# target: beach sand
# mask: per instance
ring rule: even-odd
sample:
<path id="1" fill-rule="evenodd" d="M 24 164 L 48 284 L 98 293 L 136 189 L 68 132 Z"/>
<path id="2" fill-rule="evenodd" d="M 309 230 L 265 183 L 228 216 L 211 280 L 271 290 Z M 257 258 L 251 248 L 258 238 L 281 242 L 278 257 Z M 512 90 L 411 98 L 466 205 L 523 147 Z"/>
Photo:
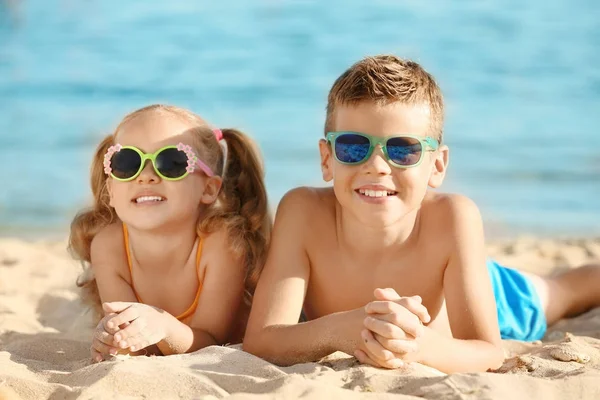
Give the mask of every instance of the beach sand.
<path id="1" fill-rule="evenodd" d="M 90 314 L 81 304 L 74 283 L 82 268 L 65 253 L 66 242 L 26 241 L 7 238 L 0 240 L 0 399 L 68 399 L 81 398 L 134 399 L 207 398 L 261 399 L 290 398 L 341 399 L 364 398 L 431 399 L 600 399 L 600 308 L 573 319 L 561 321 L 550 329 L 543 342 L 530 344 L 505 341 L 507 359 L 498 372 L 448 375 L 416 363 L 405 370 L 391 371 L 358 365 L 355 359 L 338 352 L 322 361 L 281 368 L 241 351 L 239 346 L 225 347 L 215 346 L 187 355 L 164 357 L 118 357 L 111 361 L 94 364 L 89 360 Z M 600 260 L 600 239 L 564 240 L 545 240 L 533 238 L 520 238 L 511 242 L 490 244 L 488 253 L 507 265 L 546 275 L 587 262 Z"/>

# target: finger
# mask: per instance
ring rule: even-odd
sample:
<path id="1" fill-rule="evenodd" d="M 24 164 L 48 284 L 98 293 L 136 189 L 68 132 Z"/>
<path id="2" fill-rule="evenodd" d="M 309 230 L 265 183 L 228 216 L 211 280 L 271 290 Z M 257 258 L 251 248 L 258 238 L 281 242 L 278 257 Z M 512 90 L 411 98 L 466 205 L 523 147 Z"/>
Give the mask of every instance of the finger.
<path id="1" fill-rule="evenodd" d="M 377 288 L 374 292 L 374 297 L 379 300 L 381 300 L 396 301 L 401 299 L 401 296 L 392 288 Z"/>
<path id="2" fill-rule="evenodd" d="M 419 320 L 425 323 L 430 322 L 431 318 L 426 307 L 422 303 L 420 296 L 414 296 L 410 297 L 405 297 L 399 300 L 398 303 L 403 306 L 411 312 L 419 317 Z"/>
<path id="3" fill-rule="evenodd" d="M 158 342 L 157 340 L 151 340 L 143 334 L 139 334 L 139 335 L 133 337 L 127 340 L 127 343 L 129 347 L 129 350 L 133 352 L 138 351 Z"/>
<path id="4" fill-rule="evenodd" d="M 114 347 L 101 342 L 98 340 L 94 339 L 92 342 L 92 348 L 97 352 L 104 356 L 105 355 L 115 355 L 118 353 L 118 349 Z"/>
<path id="5" fill-rule="evenodd" d="M 136 336 L 140 334 L 146 326 L 143 318 L 138 318 L 126 327 L 115 334 L 114 337 L 115 343 L 119 343 L 120 348 L 125 348 L 120 345 L 120 342 L 125 341 L 129 342 L 129 339 Z"/>
<path id="6" fill-rule="evenodd" d="M 114 334 L 119 329 L 110 328 L 107 326 L 107 322 L 111 319 L 118 314 L 114 313 L 110 313 L 110 314 L 105 315 L 102 319 L 98 324 L 96 329 L 105 331 L 111 334 Z"/>
<path id="7" fill-rule="evenodd" d="M 152 345 L 156 344 L 164 339 L 164 334 L 160 330 L 154 329 L 157 327 L 151 327 L 146 324 L 139 330 L 139 332 L 137 335 L 133 336 L 127 340 L 130 350 L 134 351 L 138 351 Z"/>
<path id="8" fill-rule="evenodd" d="M 386 314 L 371 314 L 366 318 L 371 318 L 385 322 L 393 325 L 400 329 L 403 332 L 401 333 L 391 327 L 383 328 L 389 331 L 392 330 L 389 334 L 393 334 L 394 332 L 400 336 L 389 336 L 378 331 L 374 331 L 390 339 L 407 339 L 406 333 L 414 338 L 418 338 L 423 334 L 424 328 L 417 316 L 401 306 L 397 305 L 397 309 L 394 312 Z"/>
<path id="9" fill-rule="evenodd" d="M 102 354 L 101 354 L 92 347 L 91 346 L 90 351 L 92 360 L 94 363 L 98 363 L 102 361 L 103 361 L 103 357 Z"/>
<path id="10" fill-rule="evenodd" d="M 366 353 L 364 351 L 360 350 L 355 350 L 354 355 L 360 363 L 370 365 L 377 368 L 381 368 L 381 367 L 368 357 Z"/>
<path id="11" fill-rule="evenodd" d="M 126 323 L 130 323 L 136 320 L 139 316 L 139 310 L 135 307 L 131 307 L 126 309 L 121 313 L 115 316 L 106 323 L 106 324 L 109 329 L 118 330 L 117 328 Z"/>
<path id="12" fill-rule="evenodd" d="M 131 302 L 106 302 L 102 304 L 102 307 L 105 313 L 120 313 L 134 305 L 139 303 Z"/>
<path id="13" fill-rule="evenodd" d="M 102 330 L 97 330 L 94 332 L 93 339 L 94 339 L 108 345 L 112 344 L 114 339 L 112 334 L 110 334 Z"/>
<path id="14" fill-rule="evenodd" d="M 118 326 L 114 326 L 113 328 L 111 324 L 111 327 L 106 326 L 105 329 L 104 327 L 106 333 L 110 334 L 112 336 L 117 333 L 120 329 L 120 327 Z"/>
<path id="15" fill-rule="evenodd" d="M 395 314 L 387 314 L 385 315 L 377 315 L 369 316 L 364 319 L 364 327 L 371 331 L 389 339 L 404 339 L 408 338 L 407 332 L 405 332 L 404 328 L 394 322 L 389 321 L 389 319 L 396 320 Z"/>
<path id="16" fill-rule="evenodd" d="M 389 339 L 377 334 L 373 334 L 374 337 L 380 345 L 396 355 L 397 357 L 400 356 L 418 351 L 418 342 L 414 340 L 407 340 Z"/>
<path id="17" fill-rule="evenodd" d="M 430 316 L 426 307 L 421 304 L 421 298 L 417 295 L 412 297 L 404 297 L 397 301 L 385 300 L 375 301 L 368 303 L 365 307 L 365 311 L 370 314 L 375 313 L 384 314 L 396 312 L 399 310 L 398 306 L 403 307 L 418 317 L 420 321 L 427 323 L 431 320 Z"/>
<path id="18" fill-rule="evenodd" d="M 364 342 L 367 353 L 371 358 L 379 363 L 391 360 L 397 357 L 389 350 L 385 348 L 378 342 L 370 331 L 364 328 L 361 332 L 361 336 Z"/>
<path id="19" fill-rule="evenodd" d="M 110 312 L 105 314 L 102 320 L 103 325 L 104 324 L 110 319 L 114 316 L 118 315 L 118 313 Z"/>
<path id="20" fill-rule="evenodd" d="M 388 322 L 397 326 L 406 334 L 410 335 L 410 337 L 399 337 L 401 338 L 394 337 L 389 339 L 409 339 L 418 338 L 422 336 L 424 332 L 424 327 L 419 319 L 416 315 L 405 309 L 401 308 L 402 312 L 391 314 L 373 316 Z"/>
<path id="21" fill-rule="evenodd" d="M 131 324 L 130 322 L 126 322 L 118 326 L 111 328 L 106 328 L 107 332 L 108 332 L 114 335 L 115 334 L 121 330 L 126 328 L 127 327 Z"/>
<path id="22" fill-rule="evenodd" d="M 365 353 L 371 360 L 375 362 L 381 367 L 391 369 L 395 369 L 403 367 L 405 364 L 403 360 L 399 358 L 394 354 L 384 349 L 387 353 L 391 354 L 391 357 L 386 359 L 379 358 L 377 354 L 371 352 L 372 347 L 373 348 L 381 347 L 376 341 L 371 332 L 364 330 L 361 334 L 363 338 L 367 338 L 365 341 Z"/>
<path id="23" fill-rule="evenodd" d="M 399 310 L 400 305 L 393 301 L 386 300 L 384 301 L 373 301 L 369 303 L 365 306 L 365 311 L 370 314 L 386 314 L 393 313 Z"/>

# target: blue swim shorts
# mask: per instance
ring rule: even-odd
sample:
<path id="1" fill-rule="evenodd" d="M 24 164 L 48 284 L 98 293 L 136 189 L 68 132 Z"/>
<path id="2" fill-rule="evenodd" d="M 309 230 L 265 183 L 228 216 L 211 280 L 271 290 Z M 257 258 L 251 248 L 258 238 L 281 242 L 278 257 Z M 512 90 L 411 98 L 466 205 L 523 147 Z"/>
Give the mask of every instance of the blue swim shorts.
<path id="1" fill-rule="evenodd" d="M 500 331 L 502 339 L 508 339 L 524 341 L 540 340 L 545 334 L 547 327 L 547 323 L 543 308 L 535 288 L 530 280 L 517 270 L 504 267 L 493 260 L 488 260 L 487 265 L 491 280 L 495 297 Z"/>

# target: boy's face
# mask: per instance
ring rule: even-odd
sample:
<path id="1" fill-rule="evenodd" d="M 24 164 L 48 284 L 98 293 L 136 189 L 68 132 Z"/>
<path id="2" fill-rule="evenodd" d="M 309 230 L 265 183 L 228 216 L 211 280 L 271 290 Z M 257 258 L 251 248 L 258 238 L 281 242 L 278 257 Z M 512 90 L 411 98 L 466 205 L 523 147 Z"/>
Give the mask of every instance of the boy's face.
<path id="1" fill-rule="evenodd" d="M 334 156 L 331 143 L 321 140 L 320 147 L 322 172 L 325 181 L 333 180 L 334 193 L 341 205 L 363 223 L 367 225 L 385 226 L 395 223 L 411 212 L 419 208 L 428 188 L 440 186 L 443 180 L 448 160 L 448 148 L 441 145 L 437 151 L 424 151 L 421 163 L 414 167 L 400 168 L 390 164 L 383 152 L 381 146 L 377 145 L 368 159 L 361 164 L 353 165 L 341 164 Z M 346 131 L 362 133 L 381 138 L 395 136 L 409 135 L 424 138 L 430 135 L 430 111 L 428 106 L 397 103 L 382 106 L 372 103 L 366 102 L 352 106 L 340 106 L 336 108 L 333 123 L 333 131 Z"/>

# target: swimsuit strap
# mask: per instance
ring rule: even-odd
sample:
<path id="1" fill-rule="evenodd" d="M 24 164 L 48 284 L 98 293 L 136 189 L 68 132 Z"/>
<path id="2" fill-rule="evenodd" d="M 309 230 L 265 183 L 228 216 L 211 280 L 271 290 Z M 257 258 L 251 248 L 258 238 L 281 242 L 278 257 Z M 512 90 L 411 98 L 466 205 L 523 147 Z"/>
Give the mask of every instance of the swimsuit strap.
<path id="1" fill-rule="evenodd" d="M 180 315 L 176 317 L 180 321 L 188 317 L 194 313 L 198 305 L 203 283 L 204 274 L 200 275 L 200 263 L 203 245 L 203 239 L 199 238 L 198 247 L 196 257 L 196 269 L 199 283 L 197 292 L 194 300 L 191 306 L 184 312 Z M 133 281 L 133 277 L 132 266 L 127 226 L 123 222 L 123 228 L 124 242 L 127 260 L 131 278 L 131 287 L 139 303 L 144 303 L 136 291 L 134 282 Z"/>

